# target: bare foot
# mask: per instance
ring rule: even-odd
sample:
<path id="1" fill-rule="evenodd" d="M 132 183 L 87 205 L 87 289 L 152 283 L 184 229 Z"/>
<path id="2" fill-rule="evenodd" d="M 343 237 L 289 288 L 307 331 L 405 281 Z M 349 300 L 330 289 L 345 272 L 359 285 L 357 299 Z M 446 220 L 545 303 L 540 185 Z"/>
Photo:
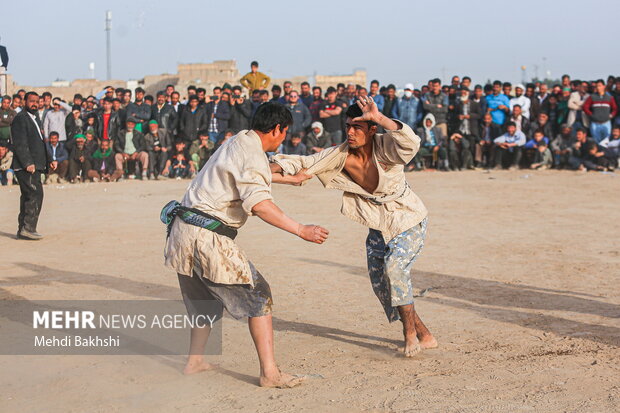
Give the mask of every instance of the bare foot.
<path id="1" fill-rule="evenodd" d="M 421 348 L 424 349 L 431 349 L 436 348 L 438 347 L 438 343 L 436 339 L 431 335 L 428 335 L 424 337 L 419 339 L 419 343 Z"/>
<path id="2" fill-rule="evenodd" d="M 188 361 L 183 371 L 184 375 L 189 375 L 201 372 L 215 369 L 219 367 L 218 365 L 205 362 L 206 361 L 190 362 Z"/>
<path id="3" fill-rule="evenodd" d="M 405 357 L 413 357 L 418 354 L 421 350 L 420 342 L 418 341 L 417 337 L 413 336 L 413 338 L 406 338 L 405 341 L 405 346 L 403 350 L 404 352 Z"/>
<path id="4" fill-rule="evenodd" d="M 279 388 L 283 389 L 295 387 L 299 385 L 304 381 L 304 377 L 296 377 L 285 373 L 279 372 L 279 375 L 275 377 L 270 377 L 260 376 L 260 386 L 268 388 Z"/>

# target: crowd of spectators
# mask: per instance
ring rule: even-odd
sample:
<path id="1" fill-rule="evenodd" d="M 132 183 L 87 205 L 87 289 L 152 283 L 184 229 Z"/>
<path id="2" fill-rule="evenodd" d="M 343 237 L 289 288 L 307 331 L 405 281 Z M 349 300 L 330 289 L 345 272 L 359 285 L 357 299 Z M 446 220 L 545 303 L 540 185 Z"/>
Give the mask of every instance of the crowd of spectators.
<path id="1" fill-rule="evenodd" d="M 314 154 L 346 140 L 345 111 L 361 96 L 371 96 L 383 114 L 401 121 L 411 127 L 421 138 L 421 147 L 415 158 L 405 167 L 407 171 L 434 168 L 442 170 L 518 168 L 611 171 L 617 167 L 620 154 L 620 77 L 591 81 L 573 80 L 566 74 L 557 85 L 537 82 L 524 85 L 498 81 L 484 85 L 473 85 L 469 77 L 453 76 L 449 85 L 443 85 L 439 79 L 433 79 L 419 88 L 407 83 L 400 91 L 393 84 L 383 85 L 375 79 L 369 85 L 339 84 L 326 89 L 303 82 L 297 91 L 288 80 L 281 85 L 270 85 L 270 78 L 258 70 L 258 62 L 252 62 L 250 71 L 235 85 L 225 84 L 208 92 L 204 88 L 189 86 L 183 95 L 171 84 L 151 97 L 144 90 L 107 87 L 96 96 L 75 95 L 69 103 L 46 92 L 40 96 L 37 117 L 50 159 L 58 162 L 58 168 L 46 176 L 46 183 L 97 181 L 116 181 L 124 179 L 182 179 L 194 176 L 223 142 L 249 126 L 251 117 L 261 103 L 270 101 L 281 102 L 291 111 L 294 123 L 279 151 L 288 154 Z M 26 91 L 20 90 L 16 95 L 3 97 L 0 106 L 0 183 L 10 185 L 13 180 L 10 124 L 17 113 L 22 110 Z"/>

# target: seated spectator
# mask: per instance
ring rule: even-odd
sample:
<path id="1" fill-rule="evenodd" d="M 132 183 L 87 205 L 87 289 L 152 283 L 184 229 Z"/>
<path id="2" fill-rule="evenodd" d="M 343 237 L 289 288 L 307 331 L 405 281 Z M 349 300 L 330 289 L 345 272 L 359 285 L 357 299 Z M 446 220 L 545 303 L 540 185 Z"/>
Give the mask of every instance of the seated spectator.
<path id="1" fill-rule="evenodd" d="M 590 139 L 588 139 L 586 129 L 582 128 L 578 128 L 575 135 L 575 140 L 571 146 L 571 152 L 568 161 L 569 167 L 574 170 L 585 171 L 588 169 L 584 164 L 584 161 L 588 155 L 587 144 L 590 142 L 594 142 Z"/>
<path id="2" fill-rule="evenodd" d="M 494 165 L 494 159 L 495 149 L 494 140 L 502 134 L 502 131 L 500 126 L 492 122 L 492 117 L 490 113 L 486 113 L 483 117 L 483 120 L 480 129 L 480 138 L 476 141 L 475 152 L 475 167 L 484 167 L 489 168 Z"/>
<path id="3" fill-rule="evenodd" d="M 177 140 L 175 143 L 175 147 L 171 153 L 166 165 L 166 172 L 163 173 L 170 178 L 182 179 L 190 177 L 195 171 L 194 163 L 191 158 L 183 140 Z"/>
<path id="4" fill-rule="evenodd" d="M 198 132 L 198 139 L 192 142 L 192 144 L 189 150 L 189 154 L 191 159 L 197 168 L 199 172 L 205 164 L 206 164 L 212 153 L 215 145 L 209 138 L 209 133 L 207 129 L 205 129 Z"/>
<path id="5" fill-rule="evenodd" d="M 460 133 L 455 133 L 451 135 L 448 145 L 449 165 L 451 170 L 462 170 L 463 168 L 470 169 L 474 169 L 470 141 L 467 139 Z"/>
<path id="6" fill-rule="evenodd" d="M 94 182 L 104 181 L 111 182 L 115 182 L 122 177 L 123 173 L 122 169 L 116 169 L 116 163 L 114 154 L 112 148 L 110 148 L 111 140 L 102 140 L 98 149 L 94 151 L 90 158 L 90 165 L 91 169 L 88 172 L 87 176 Z"/>
<path id="7" fill-rule="evenodd" d="M 4 143 L 0 142 L 0 184 L 4 186 L 12 186 L 14 178 L 14 171 L 11 169 L 13 157 L 13 154 Z"/>
<path id="8" fill-rule="evenodd" d="M 535 161 L 534 160 L 538 153 L 537 149 L 540 142 L 544 142 L 548 146 L 550 141 L 548 137 L 543 134 L 542 130 L 538 130 L 533 133 L 533 138 L 527 141 L 523 148 L 525 155 L 525 164 L 528 165 Z"/>
<path id="9" fill-rule="evenodd" d="M 607 143 L 607 148 L 611 156 L 615 157 L 617 166 L 620 161 L 620 125 L 617 125 L 612 128 L 612 132 L 610 137 Z M 616 79 L 620 79 L 620 76 L 619 78 Z"/>
<path id="10" fill-rule="evenodd" d="M 322 123 L 318 122 L 313 122 L 311 125 L 311 131 L 304 137 L 303 142 L 307 149 L 307 155 L 309 155 L 320 152 L 325 149 L 332 146 L 332 142 L 330 134 L 324 130 Z"/>
<path id="11" fill-rule="evenodd" d="M 553 156 L 549 148 L 548 149 L 548 144 L 544 141 L 540 141 L 537 146 L 536 151 L 536 155 L 533 162 L 530 166 L 531 169 L 535 169 L 540 170 L 550 169 L 553 165 Z"/>
<path id="12" fill-rule="evenodd" d="M 586 143 L 586 154 L 583 159 L 583 166 L 589 171 L 614 171 L 615 167 L 617 167 L 616 160 L 607 150 L 607 149 L 601 146 L 594 141 L 590 141 Z"/>
<path id="13" fill-rule="evenodd" d="M 214 152 L 221 146 L 231 138 L 236 135 L 231 131 L 233 130 L 227 130 L 224 134 L 224 135 L 221 139 L 216 145 L 213 151 L 211 152 Z"/>
<path id="14" fill-rule="evenodd" d="M 570 157 L 571 149 L 570 149 L 572 142 L 572 128 L 566 124 L 562 124 L 560 128 L 560 133 L 551 142 L 550 148 L 553 154 L 554 158 L 554 167 L 558 169 L 562 169 L 567 166 L 569 155 Z"/>
<path id="15" fill-rule="evenodd" d="M 118 132 L 117 137 L 114 141 L 114 145 L 116 165 L 116 169 L 128 173 L 131 179 L 137 178 L 136 171 L 139 165 L 142 171 L 141 178 L 146 180 L 149 162 L 145 139 L 143 134 L 135 129 L 137 121 L 134 117 L 128 117 L 126 121 L 126 127 Z"/>
<path id="16" fill-rule="evenodd" d="M 425 169 L 424 158 L 431 158 L 431 162 L 435 165 L 436 168 L 444 171 L 448 171 L 446 147 L 446 138 L 441 129 L 435 125 L 435 118 L 433 114 L 429 113 L 424 118 L 422 123 L 423 127 L 418 128 L 417 134 L 421 139 L 420 148 L 413 161 L 415 169 Z M 404 169 L 407 171 L 414 169 L 411 164 Z"/>
<path id="17" fill-rule="evenodd" d="M 155 120 L 150 120 L 148 123 L 149 132 L 145 136 L 146 149 L 149 157 L 149 179 L 159 178 L 165 167 L 168 157 L 169 150 L 172 150 L 172 138 L 168 130 L 164 128 L 160 128 L 158 122 Z"/>
<path id="18" fill-rule="evenodd" d="M 307 147 L 303 144 L 300 133 L 293 133 L 290 140 L 286 140 L 283 145 L 283 153 L 287 155 L 306 155 L 307 151 Z"/>
<path id="19" fill-rule="evenodd" d="M 535 122 L 531 122 L 530 127 L 530 132 L 529 139 L 533 138 L 533 133 L 537 130 L 542 130 L 544 135 L 548 137 L 549 136 L 554 136 L 552 127 L 549 121 L 549 115 L 544 112 L 539 113 Z"/>
<path id="20" fill-rule="evenodd" d="M 46 184 L 55 183 L 66 183 L 65 177 L 66 178 L 69 162 L 68 160 L 69 156 L 64 144 L 59 141 L 59 134 L 55 131 L 51 131 L 49 134 L 49 141 L 45 144 L 48 154 L 48 160 L 59 162 L 55 170 L 50 170 L 45 182 Z"/>
<path id="21" fill-rule="evenodd" d="M 74 183 L 86 180 L 88 172 L 91 168 L 88 150 L 85 145 L 86 139 L 83 134 L 77 134 L 74 138 L 75 142 L 70 152 L 69 161 L 68 178 L 70 183 Z"/>
<path id="22" fill-rule="evenodd" d="M 85 136 L 86 139 L 85 144 L 88 156 L 92 155 L 99 147 L 99 143 L 95 136 L 94 131 L 90 129 L 86 131 Z"/>
<path id="23" fill-rule="evenodd" d="M 508 122 L 506 126 L 507 132 L 500 136 L 494 139 L 494 143 L 496 148 L 495 153 L 495 169 L 509 168 L 511 170 L 516 169 L 520 163 L 522 155 L 522 148 L 526 141 L 525 135 L 521 132 L 517 131 L 516 126 L 513 122 Z"/>

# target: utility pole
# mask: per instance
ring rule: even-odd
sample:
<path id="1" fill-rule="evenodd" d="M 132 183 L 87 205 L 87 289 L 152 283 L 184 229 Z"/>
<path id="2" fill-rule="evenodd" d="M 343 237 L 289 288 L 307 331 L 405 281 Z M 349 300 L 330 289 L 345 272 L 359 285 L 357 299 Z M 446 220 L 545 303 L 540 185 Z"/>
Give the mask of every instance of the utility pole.
<path id="1" fill-rule="evenodd" d="M 106 47 L 107 69 L 107 80 L 111 80 L 111 72 L 112 68 L 111 63 L 111 34 L 112 14 L 109 9 L 106 13 L 105 23 L 106 39 Z"/>

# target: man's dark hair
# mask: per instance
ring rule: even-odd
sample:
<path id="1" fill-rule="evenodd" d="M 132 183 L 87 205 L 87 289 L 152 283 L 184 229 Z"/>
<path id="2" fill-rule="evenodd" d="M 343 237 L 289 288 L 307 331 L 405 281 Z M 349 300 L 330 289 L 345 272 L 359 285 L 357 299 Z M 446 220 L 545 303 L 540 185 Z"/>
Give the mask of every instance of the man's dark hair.
<path id="1" fill-rule="evenodd" d="M 205 136 L 209 136 L 209 132 L 208 129 L 201 129 L 203 130 L 199 130 L 197 134 L 198 137 Z"/>
<path id="2" fill-rule="evenodd" d="M 506 123 L 506 128 L 507 128 L 511 126 L 515 127 L 516 129 L 516 123 L 511 121 Z"/>
<path id="3" fill-rule="evenodd" d="M 49 134 L 49 138 L 50 137 L 54 136 L 59 137 L 59 133 L 55 131 L 51 131 Z"/>
<path id="4" fill-rule="evenodd" d="M 261 90 L 257 89 L 256 89 L 254 90 L 253 90 L 251 95 L 253 96 L 258 95 L 262 94 L 261 93 Z"/>
<path id="5" fill-rule="evenodd" d="M 536 129 L 533 133 L 532 135 L 538 134 L 542 134 L 544 136 L 545 134 L 543 130 L 539 128 L 540 129 Z"/>
<path id="6" fill-rule="evenodd" d="M 471 83 L 471 78 L 469 76 L 465 76 L 462 78 L 462 82 L 466 80 L 469 80 Z"/>
<path id="7" fill-rule="evenodd" d="M 196 86 L 194 85 L 190 85 L 187 87 L 187 91 L 193 90 L 196 91 Z"/>
<path id="8" fill-rule="evenodd" d="M 502 82 L 498 80 L 496 80 L 493 82 L 493 86 L 499 85 L 500 87 L 502 86 Z"/>
<path id="9" fill-rule="evenodd" d="M 571 80 L 571 84 L 573 87 L 577 87 L 583 83 L 579 80 L 573 80 L 572 82 Z"/>
<path id="10" fill-rule="evenodd" d="M 179 92 L 175 90 L 175 91 L 172 92 L 170 96 L 175 95 L 175 94 L 180 97 L 180 93 Z"/>
<path id="11" fill-rule="evenodd" d="M 143 93 L 144 95 L 145 91 L 143 88 L 139 87 L 135 89 L 135 93 L 137 94 L 138 93 Z"/>
<path id="12" fill-rule="evenodd" d="M 6 95 L 2 97 L 3 102 L 5 100 L 11 101 L 12 100 L 10 96 L 8 95 Z"/>
<path id="13" fill-rule="evenodd" d="M 252 61 L 251 64 L 251 66 L 259 67 L 259 63 L 256 61 Z"/>
<path id="14" fill-rule="evenodd" d="M 199 101 L 198 100 L 198 98 L 196 94 L 193 94 L 188 97 L 188 103 L 193 100 Z"/>
<path id="15" fill-rule="evenodd" d="M 279 124 L 279 130 L 282 131 L 293 124 L 293 120 L 291 112 L 282 104 L 275 102 L 268 102 L 259 106 L 252 118 L 250 128 L 263 133 L 268 133 L 274 130 Z"/>
<path id="16" fill-rule="evenodd" d="M 197 88 L 196 90 L 197 94 L 203 93 L 206 94 L 206 89 L 201 87 L 202 88 Z"/>
<path id="17" fill-rule="evenodd" d="M 586 134 L 587 136 L 587 130 L 585 128 L 581 127 L 580 127 L 576 129 L 576 132 L 582 132 Z"/>
<path id="18" fill-rule="evenodd" d="M 260 96 L 267 95 L 268 97 L 269 93 L 267 90 L 262 90 L 260 92 L 259 90 L 259 94 L 262 95 Z"/>
<path id="19" fill-rule="evenodd" d="M 115 94 L 122 93 L 124 93 L 124 88 L 118 87 L 120 88 L 116 88 L 115 90 Z"/>
<path id="20" fill-rule="evenodd" d="M 476 84 L 474 88 L 474 90 L 479 89 L 483 89 L 481 85 L 480 84 Z"/>
<path id="21" fill-rule="evenodd" d="M 485 91 L 483 92 L 488 92 L 492 91 L 493 87 L 494 86 L 490 84 L 486 84 L 483 89 Z"/>
<path id="22" fill-rule="evenodd" d="M 279 85 L 275 84 L 274 84 L 271 89 L 272 92 L 276 90 L 279 91 L 283 90 L 282 89 Z"/>
<path id="23" fill-rule="evenodd" d="M 519 104 L 515 104 L 514 106 L 513 104 L 513 109 L 516 107 L 520 107 L 518 108 L 522 109 L 522 106 Z"/>
<path id="24" fill-rule="evenodd" d="M 151 95 L 146 95 L 144 98 L 145 101 L 147 101 L 147 100 L 152 102 L 154 101 L 154 97 Z"/>
<path id="25" fill-rule="evenodd" d="M 343 83 L 338 83 L 337 86 L 337 88 L 345 88 L 345 84 Z"/>
<path id="26" fill-rule="evenodd" d="M 283 84 L 285 87 L 288 83 L 289 86 L 292 86 L 292 82 L 287 80 L 287 82 L 286 80 Z"/>
<path id="27" fill-rule="evenodd" d="M 307 81 L 303 81 L 305 82 L 302 82 L 300 86 L 310 86 L 310 85 Z"/>
<path id="28" fill-rule="evenodd" d="M 124 94 L 128 94 L 132 95 L 133 94 L 131 90 L 129 89 L 124 89 Z"/>
<path id="29" fill-rule="evenodd" d="M 568 78 L 569 78 L 571 77 L 567 74 L 563 74 L 565 75 L 562 75 L 561 79 Z"/>
<path id="30" fill-rule="evenodd" d="M 347 108 L 346 115 L 349 118 L 354 119 L 363 115 L 362 109 L 356 104 L 352 104 Z M 371 121 L 367 121 L 368 127 L 376 126 L 376 123 Z"/>
<path id="31" fill-rule="evenodd" d="M 527 83 L 526 85 L 526 89 L 528 88 L 535 89 L 535 87 L 536 87 L 534 83 Z"/>
<path id="32" fill-rule="evenodd" d="M 335 88 L 331 86 L 329 87 L 328 88 L 326 92 L 327 95 L 331 93 L 335 93 L 337 92 Z"/>
<path id="33" fill-rule="evenodd" d="M 512 87 L 512 84 L 509 82 L 504 82 L 502 85 L 502 87 Z"/>
<path id="34" fill-rule="evenodd" d="M 218 86 L 216 86 L 213 88 L 213 92 L 218 91 L 216 90 L 220 90 L 221 92 L 222 88 Z"/>
<path id="35" fill-rule="evenodd" d="M 395 90 L 396 88 L 394 84 L 390 84 L 387 86 L 387 90 L 393 89 Z"/>
<path id="36" fill-rule="evenodd" d="M 113 99 L 108 97 L 105 98 L 101 101 L 106 102 L 108 102 L 112 104 L 113 103 Z"/>
<path id="37" fill-rule="evenodd" d="M 83 99 L 83 96 L 81 94 L 77 93 L 75 93 L 73 98 L 74 100 L 77 99 Z"/>
<path id="38" fill-rule="evenodd" d="M 102 89 L 106 89 L 107 90 L 109 88 L 114 88 L 110 85 L 106 86 Z"/>
<path id="39" fill-rule="evenodd" d="M 112 99 L 112 102 L 120 102 L 120 99 L 115 97 L 115 98 Z"/>
<path id="40" fill-rule="evenodd" d="M 604 80 L 603 79 L 599 79 L 594 82 L 597 84 L 602 83 L 604 85 L 606 84 Z"/>
<path id="41" fill-rule="evenodd" d="M 34 91 L 30 91 L 26 93 L 24 97 L 24 101 L 27 101 L 29 97 L 29 96 L 33 95 L 39 97 L 38 93 Z M 20 98 L 20 96 L 15 94 L 13 98 L 17 97 Z"/>
<path id="42" fill-rule="evenodd" d="M 167 84 L 165 88 L 167 89 L 169 87 L 173 87 L 174 89 L 174 85 L 170 84 L 168 84 L 168 86 Z"/>
<path id="43" fill-rule="evenodd" d="M 595 148 L 598 149 L 598 147 L 597 143 L 593 141 L 590 141 L 586 143 L 586 151 L 588 151 L 588 152 Z"/>
<path id="44" fill-rule="evenodd" d="M 313 91 L 317 89 L 322 93 L 322 88 L 319 86 L 314 86 L 312 89 Z"/>
<path id="45" fill-rule="evenodd" d="M 161 90 L 157 92 L 156 95 L 157 97 L 161 96 L 165 96 L 166 95 L 165 91 Z"/>
<path id="46" fill-rule="evenodd" d="M 46 97 L 50 97 L 51 99 L 52 95 L 49 91 L 45 91 L 47 92 L 44 92 L 41 96 L 45 98 Z"/>
<path id="47" fill-rule="evenodd" d="M 441 80 L 439 78 L 435 78 L 430 81 L 433 84 L 437 84 L 441 85 Z"/>
<path id="48" fill-rule="evenodd" d="M 371 85 L 375 84 L 378 85 L 379 85 L 379 81 L 375 79 L 371 81 L 370 84 Z"/>
<path id="49" fill-rule="evenodd" d="M 239 90 L 237 91 L 242 91 L 242 90 L 241 86 L 235 85 L 237 86 L 232 87 L 232 90 L 233 92 Z"/>

